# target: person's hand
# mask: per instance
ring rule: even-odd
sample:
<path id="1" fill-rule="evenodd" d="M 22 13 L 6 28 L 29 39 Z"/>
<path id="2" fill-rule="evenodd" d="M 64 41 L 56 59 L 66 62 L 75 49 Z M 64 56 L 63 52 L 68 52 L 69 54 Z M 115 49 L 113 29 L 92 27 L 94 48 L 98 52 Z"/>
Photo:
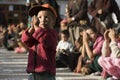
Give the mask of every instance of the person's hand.
<path id="1" fill-rule="evenodd" d="M 80 44 L 76 39 L 75 44 L 76 48 L 79 49 L 80 48 Z"/>
<path id="2" fill-rule="evenodd" d="M 68 23 L 69 23 L 73 21 L 72 18 L 67 18 Z"/>
<path id="3" fill-rule="evenodd" d="M 102 14 L 102 9 L 99 9 L 98 12 L 98 14 Z"/>
<path id="4" fill-rule="evenodd" d="M 86 42 L 88 42 L 89 38 L 88 34 L 84 31 L 83 32 L 83 43 Z"/>
<path id="5" fill-rule="evenodd" d="M 31 22 L 33 26 L 39 26 L 39 18 L 38 20 L 37 16 L 34 15 L 32 18 L 32 22 Z"/>
<path id="6" fill-rule="evenodd" d="M 115 41 L 115 30 L 114 29 L 110 29 L 109 31 L 109 35 L 108 36 L 110 37 L 111 41 Z"/>
<path id="7" fill-rule="evenodd" d="M 74 70 L 73 72 L 76 73 L 81 73 L 81 67 L 79 66 L 77 66 Z"/>
<path id="8" fill-rule="evenodd" d="M 37 21 L 36 18 L 35 14 L 32 18 L 31 22 L 31 26 L 28 31 L 31 36 L 34 32 L 35 30 L 35 25 Z"/>
<path id="9" fill-rule="evenodd" d="M 39 18 L 38 20 L 37 16 L 34 15 L 32 18 L 31 24 L 32 28 L 33 26 L 35 30 L 37 30 L 39 26 Z"/>
<path id="10" fill-rule="evenodd" d="M 108 41 L 110 40 L 108 35 L 109 31 L 108 28 L 104 33 L 104 38 L 107 42 Z"/>

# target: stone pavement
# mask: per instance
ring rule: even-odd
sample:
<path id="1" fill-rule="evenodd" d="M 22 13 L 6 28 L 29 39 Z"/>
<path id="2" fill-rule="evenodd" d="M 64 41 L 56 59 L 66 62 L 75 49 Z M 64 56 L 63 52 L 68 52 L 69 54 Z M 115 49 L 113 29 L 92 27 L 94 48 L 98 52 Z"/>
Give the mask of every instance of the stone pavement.
<path id="1" fill-rule="evenodd" d="M 0 48 L 0 80 L 28 80 L 28 75 L 30 75 L 25 72 L 27 61 L 27 55 L 26 53 L 22 54 L 17 54 L 12 51 L 7 51 L 6 49 L 2 48 Z M 77 74 L 70 72 L 68 68 L 58 68 L 56 69 L 57 71 L 56 76 L 56 80 L 104 80 L 99 76 L 93 76 L 91 75 L 83 76 L 79 74 Z"/>

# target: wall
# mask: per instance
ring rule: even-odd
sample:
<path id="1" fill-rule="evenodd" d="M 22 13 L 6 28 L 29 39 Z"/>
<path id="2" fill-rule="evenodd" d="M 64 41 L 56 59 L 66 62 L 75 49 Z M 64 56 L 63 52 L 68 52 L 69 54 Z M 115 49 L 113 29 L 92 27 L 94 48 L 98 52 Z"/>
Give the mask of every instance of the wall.
<path id="1" fill-rule="evenodd" d="M 65 13 L 65 7 L 68 1 L 66 1 L 58 0 L 57 2 L 60 7 L 60 15 L 63 17 Z"/>

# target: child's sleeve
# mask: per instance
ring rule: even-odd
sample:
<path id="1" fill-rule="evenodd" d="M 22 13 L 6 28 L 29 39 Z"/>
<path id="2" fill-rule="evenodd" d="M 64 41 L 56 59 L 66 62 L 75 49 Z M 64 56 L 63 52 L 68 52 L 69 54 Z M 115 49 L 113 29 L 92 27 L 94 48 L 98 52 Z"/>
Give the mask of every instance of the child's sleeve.
<path id="1" fill-rule="evenodd" d="M 23 43 L 25 43 L 28 47 L 32 47 L 35 43 L 35 39 L 30 35 L 29 36 L 28 29 L 24 31 L 22 35 L 22 38 L 21 39 Z"/>
<path id="2" fill-rule="evenodd" d="M 116 58 L 120 58 L 120 49 L 118 47 L 116 42 L 111 42 L 110 45 L 111 50 L 113 54 L 114 54 Z"/>
<path id="3" fill-rule="evenodd" d="M 102 50 L 101 49 L 102 55 L 102 56 L 106 57 L 111 55 L 110 54 L 109 42 L 106 41 L 106 39 L 103 43 Z"/>

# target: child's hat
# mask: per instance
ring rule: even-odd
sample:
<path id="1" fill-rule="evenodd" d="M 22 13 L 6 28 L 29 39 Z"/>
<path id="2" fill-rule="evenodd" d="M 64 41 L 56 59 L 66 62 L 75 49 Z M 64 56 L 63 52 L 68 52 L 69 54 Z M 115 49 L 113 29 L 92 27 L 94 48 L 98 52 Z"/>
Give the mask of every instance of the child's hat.
<path id="1" fill-rule="evenodd" d="M 35 15 L 37 15 L 40 10 L 47 10 L 47 9 L 51 11 L 55 16 L 56 18 L 57 16 L 57 14 L 55 9 L 49 4 L 44 4 L 42 5 L 35 5 L 30 8 L 28 12 L 29 16 L 31 16 L 31 17 Z"/>

